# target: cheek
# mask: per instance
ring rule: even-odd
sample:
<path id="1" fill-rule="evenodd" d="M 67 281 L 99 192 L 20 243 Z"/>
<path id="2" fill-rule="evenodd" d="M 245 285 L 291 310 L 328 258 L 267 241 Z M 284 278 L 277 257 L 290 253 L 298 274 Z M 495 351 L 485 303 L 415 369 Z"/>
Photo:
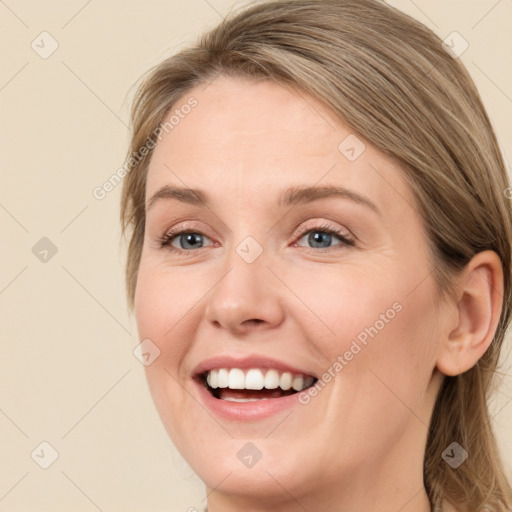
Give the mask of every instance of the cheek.
<path id="1" fill-rule="evenodd" d="M 190 307 L 187 308 L 187 302 L 179 292 L 180 285 L 155 267 L 146 264 L 142 261 L 138 276 L 135 298 L 135 314 L 139 337 L 140 341 L 147 340 L 156 346 L 155 351 L 159 354 L 150 365 L 145 366 L 145 371 L 150 391 L 158 411 L 161 415 L 166 413 L 169 409 L 169 399 L 173 404 L 173 409 L 179 409 L 180 405 L 177 400 L 181 395 L 178 388 L 180 384 L 180 365 L 187 350 L 187 335 L 183 332 L 190 320 Z M 166 427 L 170 426 L 169 418 L 163 419 Z"/>
<path id="2" fill-rule="evenodd" d="M 401 294 L 397 287 L 393 269 L 388 267 L 384 273 L 381 269 L 364 268 L 354 263 L 322 270 L 322 272 L 302 272 L 294 276 L 288 275 L 290 286 L 303 301 L 307 307 L 305 311 L 297 299 L 286 301 L 295 317 L 307 334 L 308 341 L 316 345 L 319 351 L 332 360 L 336 360 L 337 356 L 350 349 L 352 341 L 357 340 L 362 347 L 369 345 L 368 341 L 388 330 L 391 323 L 396 322 L 399 315 Z"/>
<path id="3" fill-rule="evenodd" d="M 415 289 L 417 279 L 409 279 L 402 274 L 400 279 L 390 279 L 386 287 L 372 289 L 370 283 L 362 281 L 358 297 L 360 306 L 348 301 L 345 314 L 351 329 L 349 336 L 343 337 L 341 345 L 344 351 L 351 359 L 344 368 L 341 383 L 353 392 L 361 409 L 358 417 L 361 427 L 372 417 L 378 425 L 381 418 L 390 415 L 395 419 L 395 427 L 409 420 L 421 427 L 416 418 L 421 418 L 426 425 L 429 421 L 424 401 L 435 363 L 436 324 L 438 311 L 432 297 L 433 290 L 431 281 L 427 280 Z M 376 430 L 373 435 L 392 435 L 383 431 L 379 434 Z M 338 329 L 344 329 L 341 320 Z M 358 321 L 350 320 L 351 314 Z"/>
<path id="4" fill-rule="evenodd" d="M 426 282 L 411 293 L 413 286 L 409 286 L 406 279 L 394 280 L 391 271 L 385 281 L 377 282 L 361 276 L 353 293 L 338 293 L 338 316 L 332 325 L 336 334 L 318 343 L 317 347 L 327 358 L 326 369 L 328 383 L 319 400 L 340 405 L 327 409 L 329 422 L 347 438 L 359 439 L 364 436 L 365 444 L 359 447 L 359 451 L 370 457 L 398 443 L 406 425 L 423 430 L 429 421 L 428 410 L 425 406 L 425 395 L 435 363 L 433 344 L 436 311 L 430 295 L 430 283 Z M 336 434 L 331 431 L 326 433 L 326 437 L 334 438 Z M 316 429 L 313 418 L 309 428 Z"/>
<path id="5" fill-rule="evenodd" d="M 135 313 L 139 337 L 140 341 L 149 339 L 157 348 L 159 355 L 151 364 L 145 367 L 146 378 L 151 395 L 162 422 L 171 438 L 175 440 L 179 437 L 176 431 L 184 400 L 180 373 L 181 363 L 187 351 L 187 336 L 184 330 L 190 320 L 190 307 L 187 307 L 187 302 L 179 292 L 181 285 L 157 268 L 146 264 L 142 261 L 139 271 L 135 297 Z"/>
<path id="6" fill-rule="evenodd" d="M 199 286 L 193 275 L 183 276 L 178 272 L 174 272 L 156 265 L 147 264 L 143 261 L 139 270 L 135 299 L 135 313 L 139 336 L 141 340 L 147 338 L 157 345 L 162 355 L 157 361 L 165 361 L 167 365 L 172 365 L 173 375 L 184 353 L 188 347 L 188 340 L 192 339 L 192 331 L 194 323 L 198 324 L 199 304 L 206 291 L 205 286 Z"/>
<path id="7" fill-rule="evenodd" d="M 393 265 L 365 268 L 347 265 L 344 269 L 297 280 L 295 284 L 302 297 L 307 297 L 308 310 L 297 316 L 304 331 L 308 333 L 308 340 L 316 346 L 316 352 L 322 354 L 326 371 L 331 367 L 331 373 L 350 373 L 354 379 L 367 378 L 376 379 L 371 370 L 391 383 L 396 381 L 399 386 L 422 379 L 425 387 L 434 365 L 434 350 L 436 315 L 436 304 L 432 301 L 433 285 L 430 278 L 418 286 L 417 270 L 401 265 Z M 311 311 L 319 313 L 312 317 Z"/>

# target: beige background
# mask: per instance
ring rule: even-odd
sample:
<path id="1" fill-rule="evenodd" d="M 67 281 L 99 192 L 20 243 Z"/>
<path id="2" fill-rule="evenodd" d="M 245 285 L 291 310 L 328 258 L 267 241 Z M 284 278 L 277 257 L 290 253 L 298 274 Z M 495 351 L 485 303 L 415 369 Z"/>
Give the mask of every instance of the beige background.
<path id="1" fill-rule="evenodd" d="M 237 3 L 231 0 L 103 1 L 31 2 L 24 0 L 0 1 L 0 33 L 3 63 L 0 71 L 1 149 L 0 219 L 2 227 L 0 302 L 2 337 L 0 389 L 0 511 L 186 511 L 192 506 L 202 511 L 204 488 L 174 449 L 159 420 L 146 387 L 143 368 L 132 352 L 139 340 L 125 304 L 122 265 L 124 257 L 119 244 L 118 212 L 120 186 L 99 201 L 91 193 L 122 165 L 127 142 L 128 107 L 133 84 L 141 73 L 215 24 Z M 389 2 L 423 22 L 443 37 L 457 30 L 470 44 L 462 58 L 476 82 L 509 162 L 512 151 L 512 41 L 511 36 L 512 4 L 511 0 L 433 1 L 394 0 Z M 494 423 L 509 471 L 512 467 L 512 378 L 508 376 L 493 403 Z M 52 49 L 49 36 L 38 36 L 45 30 L 60 45 L 53 54 L 43 59 L 31 46 L 32 40 L 39 53 Z M 59 454 L 48 470 L 37 464 L 50 461 L 51 449 L 38 446 L 46 440 Z M 57 247 L 57 254 L 46 253 L 45 240 L 33 254 L 32 247 L 45 236 Z"/>

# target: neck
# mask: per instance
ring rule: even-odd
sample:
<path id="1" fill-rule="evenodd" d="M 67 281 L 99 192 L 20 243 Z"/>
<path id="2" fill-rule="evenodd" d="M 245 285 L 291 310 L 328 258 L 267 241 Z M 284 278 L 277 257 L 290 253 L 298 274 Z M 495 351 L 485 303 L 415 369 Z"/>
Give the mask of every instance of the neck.
<path id="1" fill-rule="evenodd" d="M 327 505 L 325 509 L 324 503 L 316 501 L 316 503 L 309 499 L 302 497 L 298 499 L 292 497 L 278 504 L 263 500 L 249 500 L 236 497 L 219 495 L 215 497 L 212 496 L 208 498 L 208 507 L 204 512 L 232 512 L 242 510 L 245 512 L 268 512 L 268 510 L 272 510 L 276 512 L 303 512 L 306 510 L 319 510 L 311 507 L 319 507 L 324 512 L 340 512 L 340 504 Z M 388 506 L 376 505 L 372 510 L 382 512 L 395 512 L 399 510 L 402 512 L 434 512 L 424 489 L 415 495 L 404 505 Z M 356 512 L 368 512 L 368 507 L 364 505 L 357 508 L 346 509 Z M 448 511 L 453 509 L 443 508 L 438 511 Z"/>

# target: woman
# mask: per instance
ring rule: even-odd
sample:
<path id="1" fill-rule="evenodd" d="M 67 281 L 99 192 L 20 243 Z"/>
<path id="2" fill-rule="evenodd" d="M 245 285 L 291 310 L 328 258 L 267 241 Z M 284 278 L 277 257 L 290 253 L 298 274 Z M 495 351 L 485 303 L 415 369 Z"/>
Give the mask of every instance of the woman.
<path id="1" fill-rule="evenodd" d="M 473 82 L 452 48 L 420 23 L 377 0 L 288 0 L 260 3 L 225 20 L 198 43 L 157 65 L 139 88 L 132 110 L 131 170 L 124 180 L 121 219 L 129 240 L 126 287 L 142 341 L 153 355 L 145 370 L 155 404 L 172 441 L 206 485 L 209 511 L 442 511 L 510 510 L 512 494 L 494 439 L 486 402 L 510 315 L 511 217 L 504 193 L 509 184 L 494 132 Z"/>

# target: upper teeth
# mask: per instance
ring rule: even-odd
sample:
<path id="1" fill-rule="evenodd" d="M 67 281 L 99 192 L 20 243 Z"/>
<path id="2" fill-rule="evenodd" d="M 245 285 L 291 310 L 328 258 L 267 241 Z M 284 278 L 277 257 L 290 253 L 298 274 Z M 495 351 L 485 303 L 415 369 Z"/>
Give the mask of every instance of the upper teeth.
<path id="1" fill-rule="evenodd" d="M 264 370 L 256 369 L 245 370 L 234 368 L 229 369 L 223 368 L 221 369 L 213 369 L 207 372 L 207 382 L 210 387 L 215 388 L 246 389 L 252 390 L 271 389 L 277 389 L 278 387 L 284 390 L 288 390 L 292 388 L 296 391 L 300 391 L 311 385 L 315 381 L 313 377 L 300 374 L 293 374 L 289 372 L 283 372 L 273 369 Z"/>

